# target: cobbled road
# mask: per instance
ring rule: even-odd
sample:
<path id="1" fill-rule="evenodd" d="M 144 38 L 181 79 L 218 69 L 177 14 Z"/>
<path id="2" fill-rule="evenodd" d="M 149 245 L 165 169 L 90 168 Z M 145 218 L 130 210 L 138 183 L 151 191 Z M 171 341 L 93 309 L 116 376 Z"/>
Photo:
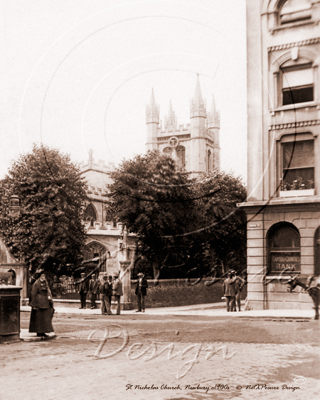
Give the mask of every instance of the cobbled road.
<path id="1" fill-rule="evenodd" d="M 156 316 L 147 314 L 111 316 L 86 316 L 59 314 L 54 317 L 55 339 L 39 342 L 20 342 L 0 345 L 0 400 L 22 400 L 109 399 L 166 399 L 177 400 L 192 399 L 196 400 L 209 399 L 318 399 L 320 391 L 320 322 L 307 319 L 262 318 L 187 316 Z M 29 313 L 21 313 L 21 328 L 28 328 Z"/>

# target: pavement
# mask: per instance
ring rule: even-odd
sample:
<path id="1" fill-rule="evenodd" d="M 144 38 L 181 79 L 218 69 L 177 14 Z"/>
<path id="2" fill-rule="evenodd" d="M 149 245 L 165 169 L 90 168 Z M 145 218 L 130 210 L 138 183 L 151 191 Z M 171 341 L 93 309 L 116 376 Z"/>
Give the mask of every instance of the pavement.
<path id="1" fill-rule="evenodd" d="M 224 301 L 221 303 L 201 304 L 185 306 L 175 307 L 151 308 L 146 309 L 145 315 L 176 315 L 209 316 L 248 317 L 270 317 L 293 318 L 314 318 L 314 311 L 311 307 L 307 310 L 293 309 L 280 309 L 258 310 L 250 310 L 238 312 L 227 312 Z M 85 309 L 81 309 L 69 307 L 55 307 L 55 314 L 62 314 L 93 315 L 101 315 L 101 311 L 100 308 L 92 309 L 89 308 Z M 127 315 L 138 314 L 136 309 L 131 310 L 122 310 L 120 314 Z M 31 311 L 30 306 L 21 306 L 21 312 L 27 312 Z M 242 307 L 244 310 L 245 301 L 242 301 Z"/>
<path id="2" fill-rule="evenodd" d="M 226 312 L 225 302 L 221 303 L 201 304 L 176 307 L 152 308 L 146 309 L 146 313 L 137 313 L 136 310 L 125 310 L 121 311 L 121 315 L 162 315 L 185 316 L 208 316 L 217 317 L 226 316 L 230 317 L 263 318 L 269 318 L 304 319 L 302 318 L 311 319 L 314 317 L 314 311 L 311 307 L 310 310 L 289 309 L 252 310 L 237 312 Z M 68 307 L 55 307 L 55 314 L 92 315 L 101 315 L 101 311 L 99 308 L 95 309 L 83 309 Z M 48 337 L 37 337 L 35 333 L 29 333 L 27 329 L 21 329 L 20 334 L 20 339 L 24 341 L 40 341 L 53 339 L 57 336 L 53 333 L 48 334 Z M 31 307 L 27 306 L 21 306 L 21 312 L 31 312 Z M 244 309 L 245 302 L 243 300 L 242 307 Z"/>

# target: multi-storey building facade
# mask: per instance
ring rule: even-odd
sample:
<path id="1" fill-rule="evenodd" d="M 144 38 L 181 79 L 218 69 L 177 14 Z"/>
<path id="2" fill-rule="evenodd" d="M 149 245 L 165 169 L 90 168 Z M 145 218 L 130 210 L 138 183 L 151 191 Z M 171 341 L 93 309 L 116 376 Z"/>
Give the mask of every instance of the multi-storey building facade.
<path id="1" fill-rule="evenodd" d="M 320 275 L 320 87 L 319 63 L 320 59 L 320 0 L 247 0 L 248 124 L 248 200 L 244 205 L 248 220 L 247 226 L 248 304 L 249 308 L 310 308 L 311 298 L 306 293 L 287 293 L 285 282 L 289 271 L 300 274 L 302 280 L 311 275 Z"/>
<path id="2" fill-rule="evenodd" d="M 220 168 L 220 149 L 219 145 L 220 115 L 216 108 L 214 97 L 212 103 L 211 112 L 207 113 L 201 92 L 199 77 L 197 75 L 196 89 L 193 97 L 191 101 L 190 114 L 191 122 L 186 125 L 181 124 L 177 126 L 177 119 L 170 101 L 169 112 L 165 118 L 163 126 L 159 118 L 159 108 L 156 104 L 153 89 L 152 91 L 151 98 L 146 110 L 147 137 L 146 150 L 157 150 L 162 153 L 168 154 L 172 156 L 180 167 L 191 173 L 196 174 L 200 172 L 207 172 Z"/>

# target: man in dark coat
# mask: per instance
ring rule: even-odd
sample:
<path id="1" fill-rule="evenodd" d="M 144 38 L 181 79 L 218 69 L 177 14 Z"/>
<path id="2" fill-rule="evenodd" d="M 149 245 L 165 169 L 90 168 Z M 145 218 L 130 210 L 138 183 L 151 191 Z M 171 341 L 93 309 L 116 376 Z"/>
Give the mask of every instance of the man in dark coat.
<path id="1" fill-rule="evenodd" d="M 96 307 L 96 298 L 98 294 L 99 288 L 99 281 L 96 274 L 93 274 L 92 278 L 89 282 L 89 293 L 91 301 L 91 309 L 95 309 Z"/>
<path id="2" fill-rule="evenodd" d="M 109 278 L 105 275 L 99 285 L 99 290 L 101 305 L 101 313 L 104 315 L 112 315 L 111 308 L 112 285 L 112 278 L 110 275 Z"/>
<path id="3" fill-rule="evenodd" d="M 235 299 L 233 311 L 236 311 L 236 305 L 238 308 L 239 313 L 241 310 L 241 293 L 242 289 L 245 284 L 245 281 L 241 277 L 236 275 L 236 271 L 233 270 L 232 272 L 234 273 L 235 279 L 234 285 L 235 291 Z"/>
<path id="4" fill-rule="evenodd" d="M 224 292 L 224 296 L 226 299 L 227 312 L 232 311 L 234 310 L 235 294 L 236 296 L 234 284 L 236 279 L 234 276 L 232 271 L 229 271 L 227 275 L 228 275 L 228 278 L 224 280 L 223 285 Z"/>
<path id="5" fill-rule="evenodd" d="M 123 294 L 122 287 L 122 283 L 120 279 L 119 278 L 119 273 L 118 273 L 114 276 L 112 286 L 113 297 L 114 296 L 117 303 L 117 315 L 120 315 L 121 307 L 120 298 Z"/>
<path id="6" fill-rule="evenodd" d="M 81 278 L 79 282 L 78 280 L 77 291 L 80 295 L 81 305 L 80 309 L 85 309 L 86 307 L 86 299 L 88 291 L 89 286 L 89 282 L 88 281 L 85 277 L 85 273 L 81 273 Z"/>
<path id="7" fill-rule="evenodd" d="M 52 321 L 53 314 L 54 312 L 52 296 L 50 289 L 49 289 L 45 274 L 41 272 L 40 278 L 32 285 L 31 294 L 31 300 L 30 304 L 32 308 L 31 312 L 29 328 L 29 332 L 33 332 L 37 333 L 37 336 L 43 337 L 47 337 L 46 333 L 53 332 Z"/>
<path id="8" fill-rule="evenodd" d="M 148 283 L 143 273 L 141 273 L 141 272 L 137 274 L 139 278 L 137 284 L 135 291 L 136 296 L 137 294 L 138 306 L 138 310 L 135 312 L 145 312 L 145 300 L 146 292 L 148 287 Z"/>

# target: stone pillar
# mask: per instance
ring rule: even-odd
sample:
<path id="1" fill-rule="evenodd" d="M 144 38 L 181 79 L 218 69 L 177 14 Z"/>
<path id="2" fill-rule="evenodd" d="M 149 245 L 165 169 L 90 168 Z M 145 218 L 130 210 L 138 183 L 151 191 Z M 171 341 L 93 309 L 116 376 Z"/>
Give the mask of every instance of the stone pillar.
<path id="1" fill-rule="evenodd" d="M 118 239 L 118 256 L 120 271 L 120 279 L 122 283 L 123 291 L 123 295 L 121 300 L 124 310 L 132 308 L 131 299 L 131 260 L 129 258 L 129 249 L 127 235 L 127 229 L 124 225 L 122 232 L 122 239 Z M 134 254 L 133 253 L 132 263 L 134 259 Z"/>
<path id="2" fill-rule="evenodd" d="M 129 261 L 119 261 L 120 267 L 120 278 L 122 283 L 123 291 L 123 295 L 121 300 L 123 307 L 124 310 L 132 309 L 131 294 L 131 262 Z"/>

